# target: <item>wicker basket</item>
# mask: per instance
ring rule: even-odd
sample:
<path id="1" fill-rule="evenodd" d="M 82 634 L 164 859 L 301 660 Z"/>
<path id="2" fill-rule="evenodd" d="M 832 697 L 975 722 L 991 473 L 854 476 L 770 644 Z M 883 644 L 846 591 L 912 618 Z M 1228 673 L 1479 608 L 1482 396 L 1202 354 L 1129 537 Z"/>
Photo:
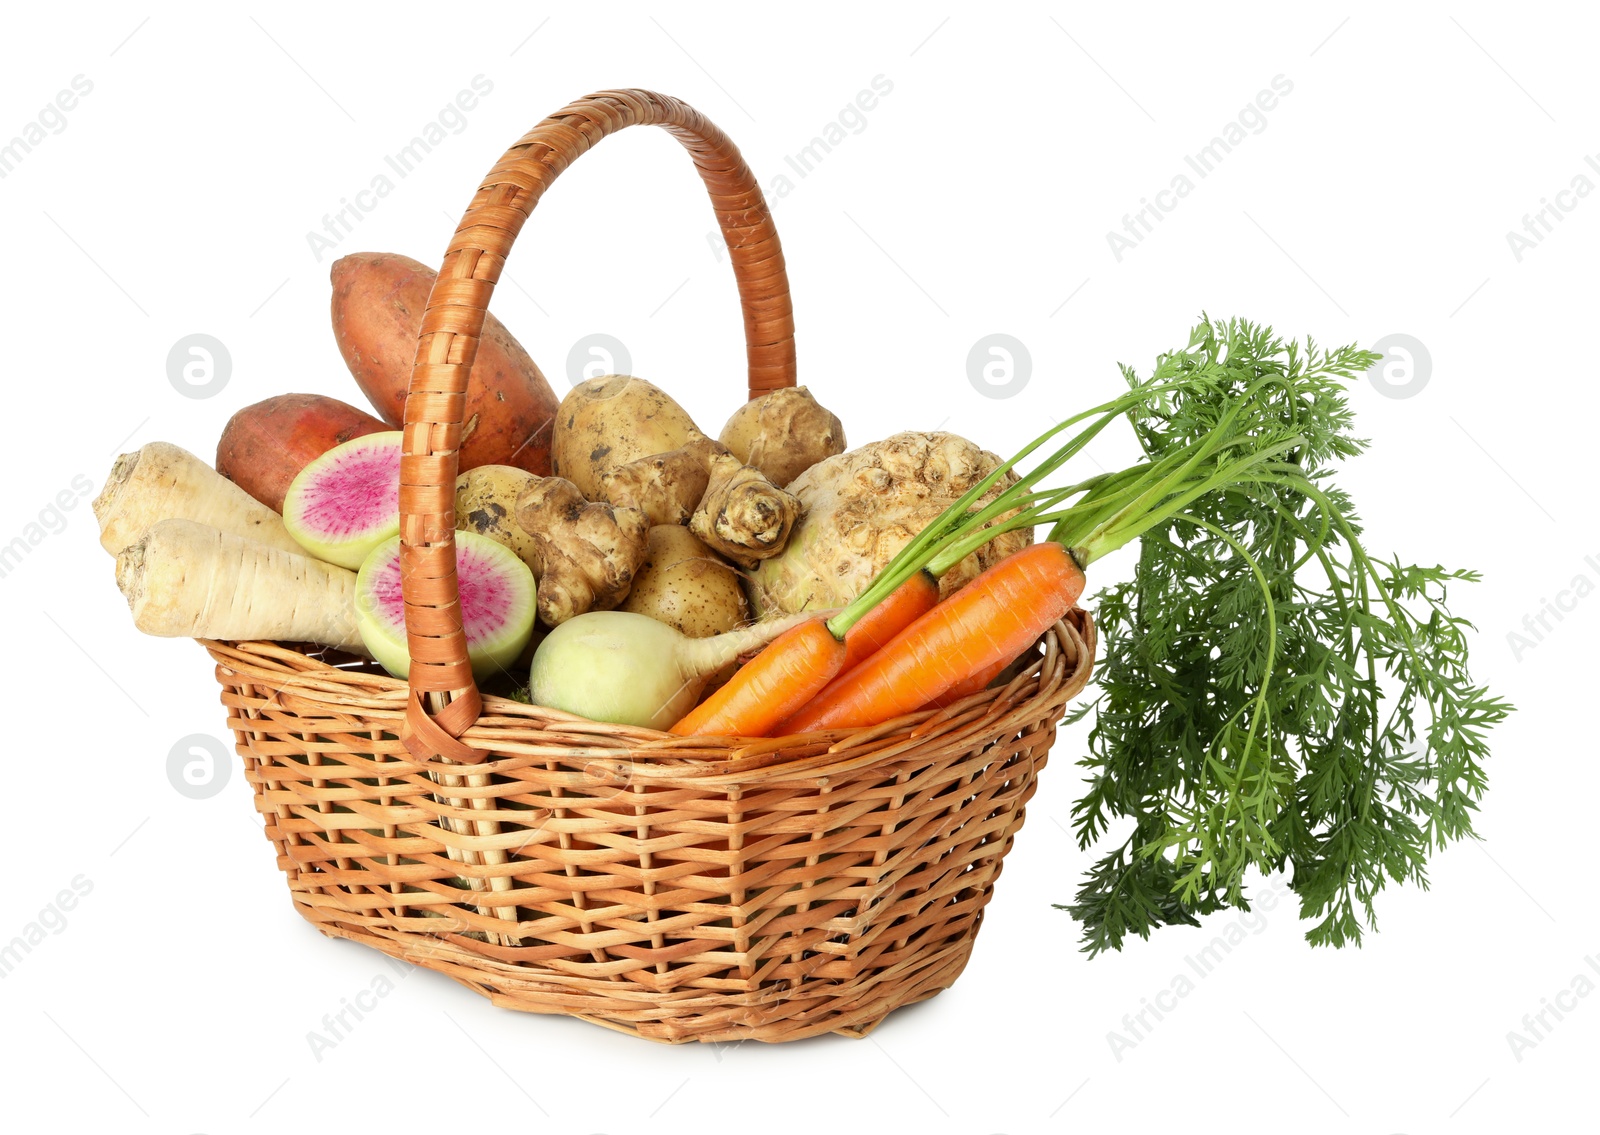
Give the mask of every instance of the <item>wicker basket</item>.
<path id="1" fill-rule="evenodd" d="M 513 240 L 548 184 L 577 156 L 612 132 L 637 123 L 663 126 L 688 148 L 710 193 L 733 261 L 745 317 L 751 396 L 795 382 L 792 318 L 784 261 L 760 189 L 733 144 L 694 110 L 672 98 L 631 89 L 593 94 L 545 120 L 511 148 L 487 176 L 454 235 L 426 310 L 406 411 L 401 538 L 412 669 L 408 685 L 363 665 L 340 666 L 281 644 L 207 642 L 249 781 L 299 912 L 321 930 L 446 974 L 511 1009 L 569 1014 L 659 1041 L 788 1040 L 831 1031 L 860 1037 L 894 1008 L 933 996 L 959 976 L 1066 704 L 1086 684 L 1094 651 L 1093 626 L 1081 610 L 1050 629 L 1007 685 L 866 730 L 763 739 L 687 738 L 601 723 L 477 692 L 457 619 L 452 505 L 465 385 L 491 294 Z"/>

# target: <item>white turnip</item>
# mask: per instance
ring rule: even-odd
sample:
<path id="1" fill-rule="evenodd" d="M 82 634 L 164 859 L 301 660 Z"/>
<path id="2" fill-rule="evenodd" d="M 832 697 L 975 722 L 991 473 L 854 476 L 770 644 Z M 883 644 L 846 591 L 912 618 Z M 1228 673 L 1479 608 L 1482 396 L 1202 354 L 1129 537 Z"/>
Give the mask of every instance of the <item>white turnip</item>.
<path id="1" fill-rule="evenodd" d="M 704 638 L 691 638 L 647 615 L 615 610 L 577 615 L 553 629 L 535 652 L 530 677 L 531 701 L 600 721 L 662 729 L 668 728 L 696 705 L 708 678 L 740 655 L 759 649 L 785 630 L 815 615 L 795 615 Z"/>

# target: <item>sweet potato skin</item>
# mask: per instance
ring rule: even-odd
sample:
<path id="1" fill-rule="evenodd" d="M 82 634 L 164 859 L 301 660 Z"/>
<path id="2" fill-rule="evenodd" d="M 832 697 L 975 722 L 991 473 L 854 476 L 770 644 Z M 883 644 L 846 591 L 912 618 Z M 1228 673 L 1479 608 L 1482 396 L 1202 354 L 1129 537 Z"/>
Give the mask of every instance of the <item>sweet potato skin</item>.
<path id="1" fill-rule="evenodd" d="M 424 311 L 437 273 L 419 262 L 399 254 L 367 252 L 347 255 L 332 265 L 332 323 L 337 344 L 353 376 L 378 413 L 393 428 L 400 428 Z M 511 465 L 542 476 L 551 473 L 549 449 L 558 400 L 534 361 L 499 320 L 491 313 L 486 318 L 467 389 L 460 471 L 488 464 Z"/>
<path id="2" fill-rule="evenodd" d="M 281 514 L 287 489 L 294 476 L 312 460 L 347 440 L 392 428 L 382 420 L 334 398 L 313 394 L 294 393 L 276 396 L 241 409 L 230 419 L 219 438 L 215 469 L 257 500 Z"/>

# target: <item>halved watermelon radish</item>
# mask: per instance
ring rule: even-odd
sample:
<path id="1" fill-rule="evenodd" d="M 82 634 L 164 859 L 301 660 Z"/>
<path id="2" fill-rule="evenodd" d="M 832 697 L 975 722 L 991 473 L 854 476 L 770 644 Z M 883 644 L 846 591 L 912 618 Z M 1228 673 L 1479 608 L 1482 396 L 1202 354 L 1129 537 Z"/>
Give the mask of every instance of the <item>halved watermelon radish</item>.
<path id="1" fill-rule="evenodd" d="M 357 570 L 375 547 L 399 532 L 399 474 L 402 432 L 389 431 L 357 437 L 337 446 L 310 462 L 291 482 L 284 499 L 283 520 L 290 533 L 306 550 L 321 560 Z"/>
<path id="2" fill-rule="evenodd" d="M 460 530 L 455 535 L 458 589 L 469 660 L 475 677 L 481 680 L 501 671 L 509 671 L 530 640 L 536 616 L 535 583 L 531 570 L 511 551 L 491 538 Z M 369 650 L 391 675 L 407 677 L 410 663 L 405 630 L 400 567 L 400 540 L 397 535 L 378 545 L 361 565 L 357 579 L 355 605 L 357 628 Z"/>

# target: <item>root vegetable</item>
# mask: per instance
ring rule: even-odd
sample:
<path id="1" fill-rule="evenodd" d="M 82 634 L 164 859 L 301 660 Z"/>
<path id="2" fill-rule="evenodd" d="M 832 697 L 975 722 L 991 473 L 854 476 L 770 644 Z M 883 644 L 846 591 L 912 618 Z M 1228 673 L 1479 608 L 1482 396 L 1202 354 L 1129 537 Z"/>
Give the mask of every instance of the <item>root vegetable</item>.
<path id="1" fill-rule="evenodd" d="M 553 629 L 536 650 L 530 673 L 530 694 L 533 702 L 600 721 L 663 729 L 681 719 L 694 705 L 710 676 L 742 654 L 755 650 L 809 617 L 800 615 L 705 638 L 691 638 L 648 616 L 627 611 L 605 611 L 582 614 Z"/>
<path id="2" fill-rule="evenodd" d="M 758 469 L 740 463 L 732 454 L 723 454 L 712 459 L 707 490 L 690 523 L 691 531 L 711 548 L 749 569 L 761 560 L 781 553 L 802 510 L 797 498 L 772 484 Z"/>
<path id="3" fill-rule="evenodd" d="M 924 708 L 946 708 L 965 698 L 986 689 L 1006 670 L 1019 659 L 1002 657 L 987 666 L 973 672 L 966 678 L 953 684 L 943 693 L 929 701 Z M 781 729 L 780 732 L 794 732 L 790 729 Z"/>
<path id="4" fill-rule="evenodd" d="M 475 677 L 481 681 L 508 670 L 529 643 L 535 621 L 534 580 L 529 568 L 506 547 L 474 532 L 457 532 L 455 540 L 458 601 L 456 610 L 466 641 L 467 656 Z M 400 537 L 396 536 L 375 548 L 358 572 L 354 598 L 355 617 L 360 634 L 374 658 L 394 677 L 407 677 L 411 663 L 402 582 Z"/>
<path id="5" fill-rule="evenodd" d="M 332 320 L 336 340 L 350 371 L 381 417 L 393 427 L 401 426 L 423 315 L 437 273 L 417 261 L 396 254 L 358 253 L 343 257 L 332 266 Z M 487 464 L 509 464 L 540 475 L 550 473 L 549 448 L 557 399 L 535 362 L 493 314 L 486 317 L 467 387 L 459 469 L 464 470 Z"/>
<path id="6" fill-rule="evenodd" d="M 871 726 L 921 708 L 959 684 L 1011 661 L 1073 607 L 1085 585 L 1084 571 L 1072 553 L 1058 543 L 1047 542 L 1028 546 L 985 571 L 972 585 L 926 613 L 788 720 L 783 728 L 794 733 Z"/>
<path id="7" fill-rule="evenodd" d="M 318 457 L 296 475 L 285 496 L 284 526 L 303 548 L 321 560 L 358 570 L 374 548 L 400 531 L 400 480 L 403 432 L 389 431 L 353 439 Z"/>
<path id="8" fill-rule="evenodd" d="M 798 504 L 756 469 L 742 465 L 720 442 L 705 437 L 682 407 L 654 385 L 632 376 L 612 375 L 586 381 L 571 390 L 558 413 L 552 459 L 557 475 L 571 480 L 585 498 L 638 509 L 654 524 L 680 523 L 685 519 L 707 545 L 746 567 L 781 550 L 798 515 Z"/>
<path id="9" fill-rule="evenodd" d="M 636 573 L 622 610 L 648 615 L 696 639 L 730 631 L 747 619 L 747 604 L 736 569 L 713 554 L 699 539 L 679 524 L 664 524 L 649 528 L 646 557 Z"/>
<path id="10" fill-rule="evenodd" d="M 830 458 L 808 469 L 788 486 L 805 511 L 782 553 L 757 564 L 751 577 L 751 597 L 758 615 L 840 606 L 853 601 L 881 569 L 923 528 L 1000 464 L 999 458 L 955 434 L 906 432 Z M 993 564 L 1032 541 L 1030 531 L 1008 531 L 946 571 L 940 579 L 941 595 L 948 596 Z M 985 504 L 1016 479 L 1009 473 L 982 498 Z"/>
<path id="11" fill-rule="evenodd" d="M 517 497 L 515 520 L 535 543 L 537 563 L 532 567 L 538 579 L 537 602 L 539 618 L 553 628 L 587 611 L 612 609 L 624 600 L 646 553 L 649 523 L 640 511 L 586 500 L 573 483 L 559 476 L 536 479 Z"/>
<path id="12" fill-rule="evenodd" d="M 455 510 L 457 529 L 482 535 L 507 547 L 532 569 L 537 564 L 537 549 L 534 539 L 516 522 L 515 511 L 517 499 L 535 480 L 534 475 L 513 466 L 484 465 L 460 474 L 456 483 Z"/>
<path id="13" fill-rule="evenodd" d="M 137 628 L 147 634 L 165 637 L 310 642 L 363 654 L 368 653 L 357 629 L 354 606 L 356 574 L 300 553 L 269 546 L 189 519 L 166 519 L 153 524 L 140 540 L 123 549 L 117 557 L 116 582 L 128 602 Z"/>
<path id="14" fill-rule="evenodd" d="M 668 453 L 704 436 L 685 410 L 663 391 L 647 381 L 627 375 L 611 375 L 591 379 L 577 385 L 563 398 L 556 418 L 551 454 L 552 472 L 573 482 L 588 501 L 605 499 L 602 480 L 611 471 L 637 459 Z"/>
<path id="15" fill-rule="evenodd" d="M 281 517 L 185 449 L 165 442 L 150 442 L 136 452 L 118 456 L 104 487 L 91 506 L 100 525 L 102 546 L 114 555 L 140 539 L 156 522 L 169 519 L 191 520 L 272 547 L 299 554 L 304 551 L 284 527 Z"/>
<path id="16" fill-rule="evenodd" d="M 655 525 L 681 525 L 693 517 L 709 485 L 711 461 L 726 450 L 720 443 L 702 436 L 674 450 L 633 460 L 609 471 L 599 479 L 599 499 L 621 506 L 637 508 Z"/>
<path id="17" fill-rule="evenodd" d="M 702 703 L 671 726 L 670 732 L 681 735 L 764 736 L 791 714 L 804 709 L 839 672 L 847 655 L 845 643 L 820 617 L 809 617 L 782 634 Z"/>
<path id="18" fill-rule="evenodd" d="M 852 626 L 845 635 L 847 654 L 841 673 L 848 672 L 882 647 L 918 618 L 934 607 L 939 601 L 939 581 L 924 567 L 875 605 Z"/>
<path id="19" fill-rule="evenodd" d="M 216 470 L 266 506 L 281 514 L 286 491 L 293 478 L 310 462 L 336 446 L 354 438 L 391 429 L 385 422 L 341 401 L 321 395 L 296 393 L 276 396 L 242 409 L 229 420 L 218 442 Z"/>
<path id="20" fill-rule="evenodd" d="M 776 390 L 741 405 L 728 420 L 720 435 L 720 442 L 743 463 L 759 469 L 776 486 L 785 487 L 812 465 L 846 450 L 845 432 L 838 417 L 817 403 L 805 386 Z"/>

